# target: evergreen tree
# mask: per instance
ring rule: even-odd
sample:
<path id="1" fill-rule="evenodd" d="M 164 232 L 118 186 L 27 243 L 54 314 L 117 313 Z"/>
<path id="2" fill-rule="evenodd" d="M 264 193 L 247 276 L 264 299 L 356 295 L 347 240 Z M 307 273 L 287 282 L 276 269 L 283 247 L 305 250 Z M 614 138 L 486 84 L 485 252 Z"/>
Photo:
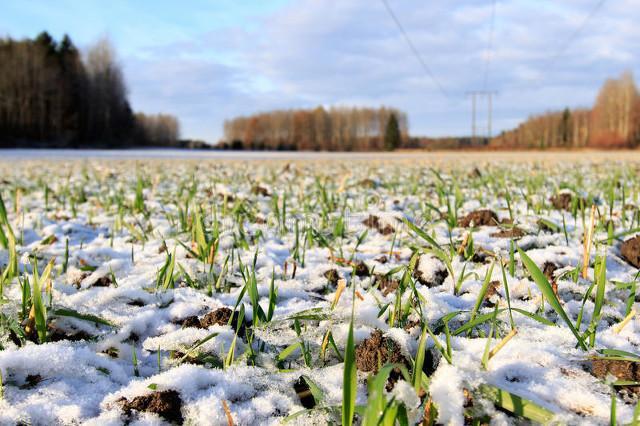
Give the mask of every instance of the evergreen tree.
<path id="1" fill-rule="evenodd" d="M 400 147 L 401 141 L 401 136 L 398 121 L 395 114 L 391 114 L 387 123 L 386 129 L 384 137 L 384 146 L 387 151 L 392 151 Z"/>
<path id="2" fill-rule="evenodd" d="M 571 126 L 571 113 L 568 107 L 564 109 L 562 115 L 559 132 L 560 134 L 562 146 L 567 146 L 569 145 Z"/>

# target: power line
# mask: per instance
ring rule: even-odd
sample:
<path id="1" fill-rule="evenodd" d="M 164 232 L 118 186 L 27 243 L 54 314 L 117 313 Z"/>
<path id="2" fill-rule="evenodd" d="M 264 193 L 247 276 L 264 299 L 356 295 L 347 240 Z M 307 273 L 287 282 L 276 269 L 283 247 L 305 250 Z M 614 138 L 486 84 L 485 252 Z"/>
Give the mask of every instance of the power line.
<path id="1" fill-rule="evenodd" d="M 426 73 L 433 81 L 437 86 L 439 90 L 444 97 L 449 98 L 448 94 L 440 83 L 436 78 L 434 74 L 430 68 L 424 60 L 414 45 L 400 22 L 394 13 L 386 0 L 381 0 L 385 7 L 388 13 L 400 31 L 413 54 L 418 60 Z"/>
<path id="2" fill-rule="evenodd" d="M 494 33 L 495 21 L 496 5 L 496 1 L 492 0 L 492 8 L 490 24 L 488 43 L 487 56 L 485 62 L 485 66 L 483 82 L 483 90 L 486 90 L 488 80 L 489 68 L 491 60 L 492 54 Z"/>
<path id="3" fill-rule="evenodd" d="M 571 33 L 552 56 L 550 56 L 548 60 L 543 63 L 544 67 L 544 74 L 534 78 L 532 82 L 519 85 L 518 84 L 505 87 L 505 89 L 532 89 L 539 88 L 541 84 L 540 80 L 548 75 L 550 70 L 552 70 L 558 60 L 566 51 L 569 47 L 580 35 L 586 26 L 601 8 L 607 0 L 599 0 L 594 5 L 578 26 Z"/>
<path id="4" fill-rule="evenodd" d="M 549 65 L 547 69 L 551 68 L 555 63 L 559 57 L 563 55 L 572 42 L 577 38 L 588 23 L 604 4 L 607 0 L 599 0 L 594 6 L 589 13 L 581 23 L 570 35 L 566 40 L 564 44 L 560 45 L 560 49 L 551 58 L 548 63 Z"/>

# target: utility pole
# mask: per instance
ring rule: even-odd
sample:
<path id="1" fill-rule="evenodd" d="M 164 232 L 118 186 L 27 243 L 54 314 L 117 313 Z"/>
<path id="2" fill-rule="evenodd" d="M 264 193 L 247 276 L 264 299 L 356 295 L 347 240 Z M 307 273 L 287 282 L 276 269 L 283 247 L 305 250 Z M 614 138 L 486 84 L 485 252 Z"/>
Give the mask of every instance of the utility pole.
<path id="1" fill-rule="evenodd" d="M 476 123 L 476 104 L 477 98 L 481 98 L 483 96 L 487 96 L 487 122 L 486 133 L 484 137 L 488 140 L 492 137 L 492 97 L 498 93 L 496 91 L 488 90 L 474 90 L 467 92 L 467 96 L 471 96 L 472 106 L 472 116 L 471 118 L 472 136 L 471 140 L 474 145 L 476 141 L 476 137 L 478 133 Z"/>

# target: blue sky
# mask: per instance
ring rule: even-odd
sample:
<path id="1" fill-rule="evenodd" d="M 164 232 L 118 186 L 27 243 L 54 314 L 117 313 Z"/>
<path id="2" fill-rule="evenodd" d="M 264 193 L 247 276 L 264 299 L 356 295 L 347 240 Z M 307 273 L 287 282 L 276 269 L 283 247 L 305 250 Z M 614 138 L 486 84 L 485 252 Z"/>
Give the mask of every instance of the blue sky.
<path id="1" fill-rule="evenodd" d="M 391 105 L 407 111 L 412 135 L 459 135 L 470 133 L 470 102 L 464 92 L 484 88 L 499 91 L 494 101 L 494 130 L 510 128 L 529 115 L 567 106 L 590 106 L 604 80 L 628 69 L 638 76 L 640 45 L 640 0 L 606 1 L 587 19 L 600 0 L 495 0 L 495 13 L 492 0 L 387 0 L 437 81 L 430 78 L 413 55 L 380 0 L 248 0 L 132 1 L 62 0 L 52 1 L 3 0 L 0 15 L 0 35 L 17 38 L 32 37 L 45 28 L 57 39 L 67 32 L 79 47 L 85 49 L 99 38 L 107 36 L 116 47 L 128 85 L 131 102 L 136 111 L 173 113 L 180 118 L 183 137 L 203 138 L 214 143 L 222 136 L 222 125 L 225 118 L 277 108 L 341 105 Z M 484 126 L 484 110 L 478 108 L 479 125 Z"/>

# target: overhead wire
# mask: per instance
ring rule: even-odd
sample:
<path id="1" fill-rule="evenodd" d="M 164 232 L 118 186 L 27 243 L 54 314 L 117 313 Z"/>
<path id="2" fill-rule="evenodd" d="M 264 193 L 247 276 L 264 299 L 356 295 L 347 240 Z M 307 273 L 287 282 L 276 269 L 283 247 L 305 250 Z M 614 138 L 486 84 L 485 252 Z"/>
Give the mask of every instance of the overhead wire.
<path id="1" fill-rule="evenodd" d="M 425 72 L 435 84 L 442 95 L 447 98 L 450 98 L 450 96 L 436 77 L 432 70 L 424 60 L 415 46 L 409 37 L 403 26 L 395 14 L 386 0 L 381 0 L 387 12 L 392 19 L 402 35 L 409 48 L 413 54 L 417 59 Z"/>
<path id="2" fill-rule="evenodd" d="M 571 44 L 575 42 L 589 23 L 595 16 L 606 2 L 608 0 L 598 0 L 579 24 L 569 35 L 554 53 L 547 60 L 543 62 L 544 68 L 544 72 L 530 82 L 525 84 L 508 86 L 507 89 L 536 89 L 542 87 L 542 80 L 548 76 L 550 71 L 556 66 L 557 62 L 565 53 Z"/>
<path id="3" fill-rule="evenodd" d="M 487 55 L 485 59 L 485 64 L 483 80 L 483 90 L 486 90 L 487 85 L 488 81 L 490 64 L 492 59 L 493 44 L 494 38 L 495 23 L 496 7 L 496 1 L 492 0 L 492 6 L 490 23 L 489 32 L 487 52 Z"/>

